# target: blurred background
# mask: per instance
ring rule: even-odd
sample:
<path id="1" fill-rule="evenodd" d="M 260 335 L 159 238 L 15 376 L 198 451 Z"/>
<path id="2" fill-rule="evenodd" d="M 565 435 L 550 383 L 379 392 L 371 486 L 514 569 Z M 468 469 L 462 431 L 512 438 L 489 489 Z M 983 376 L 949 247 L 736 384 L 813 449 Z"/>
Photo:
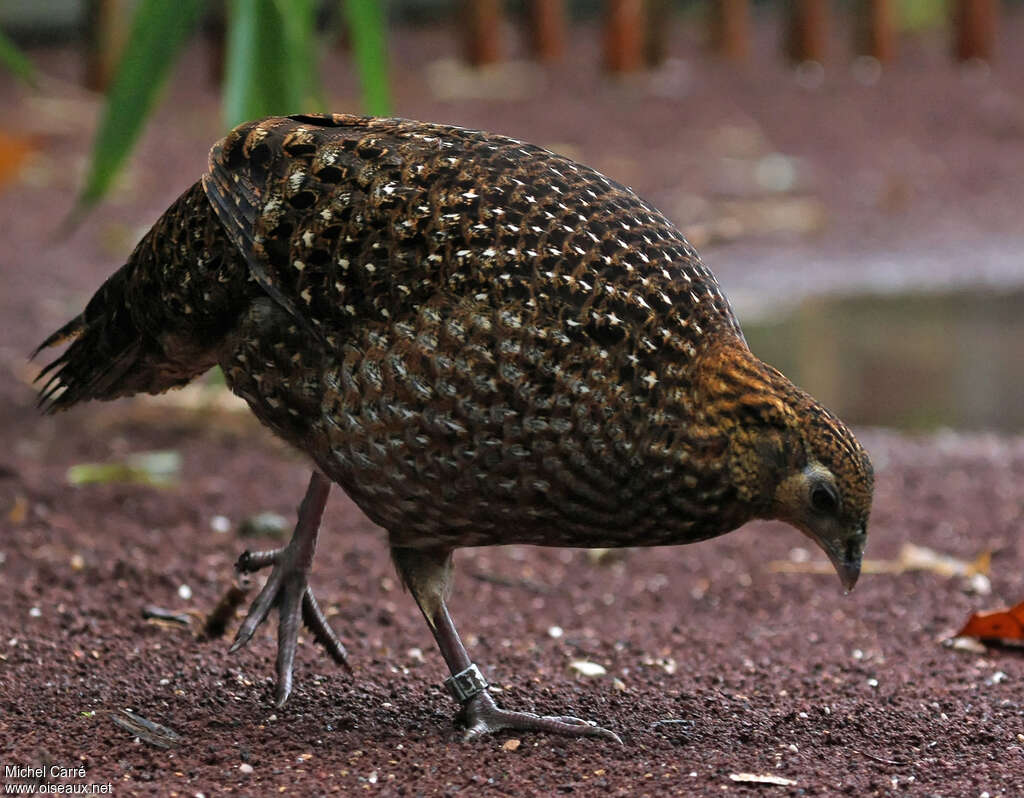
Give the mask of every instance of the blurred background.
<path id="1" fill-rule="evenodd" d="M 324 110 L 398 115 L 492 130 L 542 144 L 631 186 L 677 222 L 722 282 L 744 323 L 752 348 L 854 423 L 920 429 L 943 427 L 1019 430 L 1024 426 L 1024 364 L 1021 170 L 1024 165 L 1024 61 L 1022 4 L 995 0 L 792 0 L 788 2 L 629 0 L 409 0 L 336 2 L 264 0 L 8 0 L 1 4 L 0 197 L 7 218 L 24 215 L 3 254 L 8 288 L 3 315 L 26 333 L 5 356 L 19 360 L 34 339 L 72 314 L 99 279 L 115 267 L 158 214 L 203 171 L 208 145 L 239 121 L 272 113 Z M 66 263 L 52 291 L 40 291 L 39 275 L 16 268 L 44 251 Z"/>

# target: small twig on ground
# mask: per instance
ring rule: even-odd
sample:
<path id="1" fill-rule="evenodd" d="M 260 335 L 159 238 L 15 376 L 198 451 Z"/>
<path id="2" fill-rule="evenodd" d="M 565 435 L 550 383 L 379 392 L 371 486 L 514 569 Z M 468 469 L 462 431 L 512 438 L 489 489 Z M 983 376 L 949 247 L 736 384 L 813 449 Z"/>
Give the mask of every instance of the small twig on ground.
<path id="1" fill-rule="evenodd" d="M 123 709 L 118 713 L 111 713 L 110 718 L 115 724 L 125 729 L 141 740 L 162 749 L 168 749 L 180 744 L 184 738 L 172 729 L 149 720 L 127 709 Z"/>
<path id="2" fill-rule="evenodd" d="M 880 757 L 867 752 L 856 749 L 851 749 L 854 753 L 859 754 L 879 763 L 898 766 L 906 766 L 912 764 L 912 762 L 892 760 Z"/>

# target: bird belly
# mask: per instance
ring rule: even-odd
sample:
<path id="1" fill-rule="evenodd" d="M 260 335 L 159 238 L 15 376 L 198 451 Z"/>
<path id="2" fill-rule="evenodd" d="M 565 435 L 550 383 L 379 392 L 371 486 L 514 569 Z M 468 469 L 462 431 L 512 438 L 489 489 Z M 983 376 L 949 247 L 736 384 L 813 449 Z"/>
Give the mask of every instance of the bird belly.
<path id="1" fill-rule="evenodd" d="M 372 520 L 390 531 L 395 546 L 528 544 L 607 547 L 677 543 L 721 533 L 722 486 L 703 484 L 703 491 L 687 489 L 690 462 L 660 445 L 663 430 L 651 421 L 653 414 L 602 363 L 601 350 L 580 345 L 558 355 L 556 368 L 551 368 L 551 352 L 535 351 L 530 330 L 501 330 L 495 318 L 473 320 L 473 313 L 444 315 L 445 320 L 458 319 L 454 333 L 414 326 L 361 335 L 323 370 L 323 410 L 318 423 L 316 458 L 321 468 L 342 486 Z"/>

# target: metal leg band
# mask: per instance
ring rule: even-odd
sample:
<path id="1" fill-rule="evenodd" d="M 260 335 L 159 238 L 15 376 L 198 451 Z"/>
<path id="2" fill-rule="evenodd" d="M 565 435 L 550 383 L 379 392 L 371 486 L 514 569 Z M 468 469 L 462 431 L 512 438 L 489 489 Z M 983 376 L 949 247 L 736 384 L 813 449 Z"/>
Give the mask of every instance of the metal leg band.
<path id="1" fill-rule="evenodd" d="M 466 669 L 449 677 L 444 683 L 453 698 L 460 703 L 465 703 L 488 688 L 488 683 L 479 669 L 475 664 L 470 664 Z"/>

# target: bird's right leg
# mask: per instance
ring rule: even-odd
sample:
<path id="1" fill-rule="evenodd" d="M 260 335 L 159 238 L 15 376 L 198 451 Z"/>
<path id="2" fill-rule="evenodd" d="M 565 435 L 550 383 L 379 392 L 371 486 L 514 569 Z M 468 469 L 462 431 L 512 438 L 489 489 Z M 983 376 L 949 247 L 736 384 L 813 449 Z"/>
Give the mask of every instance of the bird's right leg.
<path id="1" fill-rule="evenodd" d="M 302 621 L 335 661 L 349 669 L 347 653 L 343 645 L 330 627 L 308 584 L 308 577 L 314 556 L 320 523 L 331 485 L 330 479 L 314 469 L 305 497 L 299 508 L 297 524 L 290 542 L 282 548 L 259 552 L 246 551 L 239 558 L 235 568 L 242 572 L 253 572 L 273 563 L 273 570 L 264 587 L 253 603 L 230 648 L 233 652 L 245 645 L 273 607 L 277 606 L 279 613 L 279 636 L 276 669 L 277 673 L 276 706 L 283 706 L 291 692 L 293 663 L 296 651 L 298 634 Z"/>
<path id="2" fill-rule="evenodd" d="M 505 710 L 496 704 L 478 667 L 472 663 L 447 610 L 446 603 L 452 580 L 452 558 L 450 549 L 416 549 L 392 547 L 392 557 L 401 578 L 416 600 L 434 636 L 451 674 L 445 683 L 452 695 L 462 706 L 461 716 L 467 728 L 466 738 L 471 739 L 502 730 L 538 731 L 577 737 L 598 737 L 622 743 L 615 733 L 572 716 L 540 716 L 534 713 Z"/>

